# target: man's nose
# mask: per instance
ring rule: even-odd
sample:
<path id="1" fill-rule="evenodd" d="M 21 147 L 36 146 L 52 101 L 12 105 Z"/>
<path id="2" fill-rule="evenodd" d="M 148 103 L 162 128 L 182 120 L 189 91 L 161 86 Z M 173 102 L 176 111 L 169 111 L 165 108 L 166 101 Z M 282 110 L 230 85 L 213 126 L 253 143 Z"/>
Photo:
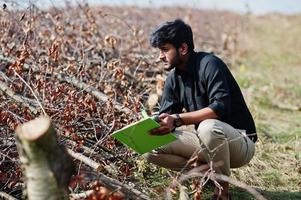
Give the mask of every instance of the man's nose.
<path id="1" fill-rule="evenodd" d="M 165 57 L 165 55 L 161 50 L 159 54 L 159 59 L 163 61 L 164 61 Z"/>

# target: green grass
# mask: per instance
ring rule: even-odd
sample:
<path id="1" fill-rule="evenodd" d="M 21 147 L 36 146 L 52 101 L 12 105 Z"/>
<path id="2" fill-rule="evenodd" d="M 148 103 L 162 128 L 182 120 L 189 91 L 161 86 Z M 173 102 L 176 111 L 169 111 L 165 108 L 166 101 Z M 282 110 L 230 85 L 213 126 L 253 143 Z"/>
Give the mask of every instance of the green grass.
<path id="1" fill-rule="evenodd" d="M 301 82 L 300 74 L 301 70 L 301 49 L 301 40 L 299 36 L 301 33 L 301 27 L 296 25 L 301 21 L 301 15 L 294 18 L 282 17 L 276 15 L 259 19 L 255 18 L 251 19 L 248 33 L 246 33 L 248 40 L 244 45 L 248 52 L 245 57 L 241 60 L 242 65 L 238 67 L 234 67 L 234 73 L 244 93 L 247 94 L 247 102 L 250 107 L 255 119 L 260 140 L 257 144 L 257 151 L 255 157 L 248 166 L 234 170 L 234 177 L 249 184 L 260 190 L 263 195 L 268 199 L 301 199 L 301 173 L 300 169 L 301 163 L 300 159 L 301 145 Z M 254 199 L 242 190 L 234 188 L 235 199 Z"/>

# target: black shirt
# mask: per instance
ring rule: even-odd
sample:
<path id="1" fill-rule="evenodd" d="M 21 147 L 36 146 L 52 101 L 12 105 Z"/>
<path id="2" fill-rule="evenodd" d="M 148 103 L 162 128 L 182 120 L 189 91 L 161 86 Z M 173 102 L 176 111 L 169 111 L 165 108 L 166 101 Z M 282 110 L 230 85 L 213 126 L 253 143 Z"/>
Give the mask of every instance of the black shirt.
<path id="1" fill-rule="evenodd" d="M 163 95 L 161 102 L 160 113 L 166 113 L 173 114 L 182 112 L 184 107 L 187 112 L 195 111 L 207 107 L 211 108 L 217 115 L 219 120 L 229 124 L 234 128 L 246 130 L 246 134 L 255 142 L 257 139 L 255 124 L 251 114 L 246 104 L 240 89 L 237 83 L 225 63 L 217 57 L 211 54 L 203 52 L 196 53 L 194 52 L 190 54 L 190 55 L 186 71 L 182 71 L 175 68 L 169 74 L 165 82 Z M 196 130 L 198 126 L 196 123 Z"/>

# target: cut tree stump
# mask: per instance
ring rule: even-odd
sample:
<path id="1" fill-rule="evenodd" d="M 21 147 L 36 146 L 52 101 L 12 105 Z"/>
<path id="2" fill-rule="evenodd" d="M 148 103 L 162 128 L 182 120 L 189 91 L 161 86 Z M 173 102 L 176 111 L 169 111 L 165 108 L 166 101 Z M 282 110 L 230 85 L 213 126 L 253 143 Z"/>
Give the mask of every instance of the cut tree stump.
<path id="1" fill-rule="evenodd" d="M 74 172 L 74 165 L 70 156 L 63 147 L 58 144 L 56 133 L 53 127 L 52 127 L 50 118 L 46 116 L 42 116 L 33 120 L 23 124 L 17 127 L 16 131 L 17 145 L 20 158 L 24 171 L 26 187 L 26 195 L 29 200 L 46 200 L 68 199 L 68 185 L 71 177 Z"/>

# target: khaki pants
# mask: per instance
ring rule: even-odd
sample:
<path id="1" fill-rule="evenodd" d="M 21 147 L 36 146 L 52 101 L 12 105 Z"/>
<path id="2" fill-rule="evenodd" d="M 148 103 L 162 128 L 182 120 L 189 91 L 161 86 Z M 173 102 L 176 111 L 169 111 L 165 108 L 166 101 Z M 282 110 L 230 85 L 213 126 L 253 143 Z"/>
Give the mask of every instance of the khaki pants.
<path id="1" fill-rule="evenodd" d="M 198 163 L 209 163 L 209 161 L 213 161 L 213 163 L 222 163 L 217 167 L 215 167 L 216 173 L 220 173 L 229 176 L 230 174 L 230 168 L 235 168 L 240 167 L 248 163 L 253 157 L 255 150 L 255 144 L 244 134 L 242 130 L 235 129 L 231 126 L 218 120 L 212 119 L 208 119 L 201 122 L 196 132 L 190 131 L 175 131 L 175 134 L 179 139 L 152 152 L 144 154 L 146 160 L 159 166 L 179 171 L 188 166 L 187 163 L 194 155 L 198 155 Z"/>

